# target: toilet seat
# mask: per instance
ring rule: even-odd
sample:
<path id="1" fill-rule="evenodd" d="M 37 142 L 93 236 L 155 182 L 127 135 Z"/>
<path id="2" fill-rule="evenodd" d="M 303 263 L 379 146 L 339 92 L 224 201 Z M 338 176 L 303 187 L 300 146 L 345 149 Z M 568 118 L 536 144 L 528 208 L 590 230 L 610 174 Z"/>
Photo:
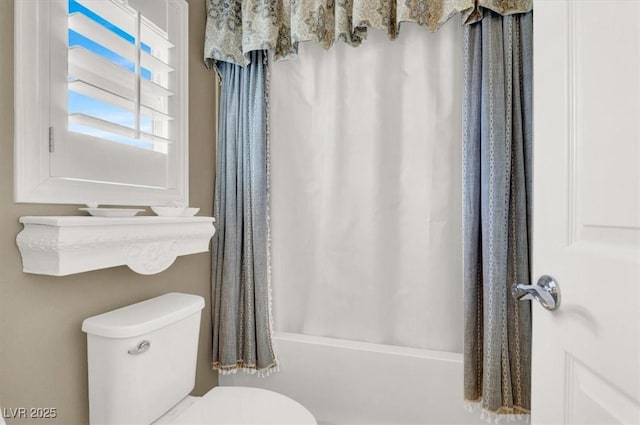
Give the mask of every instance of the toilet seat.
<path id="1" fill-rule="evenodd" d="M 176 425 L 220 425 L 225 424 L 260 425 L 283 424 L 308 425 L 318 425 L 312 414 L 300 404 L 290 398 L 278 393 L 263 389 L 247 387 L 218 387 L 214 388 L 187 408 L 169 423 Z"/>

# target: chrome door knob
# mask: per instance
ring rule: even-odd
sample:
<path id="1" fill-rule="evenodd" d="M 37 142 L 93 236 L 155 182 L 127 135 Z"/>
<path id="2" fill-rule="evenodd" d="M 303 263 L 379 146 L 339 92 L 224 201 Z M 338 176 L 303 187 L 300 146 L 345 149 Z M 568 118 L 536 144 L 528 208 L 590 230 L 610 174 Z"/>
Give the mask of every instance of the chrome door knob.
<path id="1" fill-rule="evenodd" d="M 512 294 L 515 299 L 520 301 L 529 300 L 537 300 L 546 310 L 556 310 L 560 304 L 560 290 L 556 281 L 551 277 L 547 275 L 543 275 L 539 279 L 536 285 L 514 284 L 512 287 Z"/>

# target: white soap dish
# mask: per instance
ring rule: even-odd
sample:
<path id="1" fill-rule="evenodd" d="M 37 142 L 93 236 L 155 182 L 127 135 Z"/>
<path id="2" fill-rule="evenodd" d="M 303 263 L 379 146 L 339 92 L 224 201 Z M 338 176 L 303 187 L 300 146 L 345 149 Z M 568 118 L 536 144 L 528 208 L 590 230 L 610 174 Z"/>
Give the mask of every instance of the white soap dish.
<path id="1" fill-rule="evenodd" d="M 150 206 L 151 210 L 158 216 L 173 217 L 189 217 L 193 216 L 199 212 L 199 208 L 176 207 L 170 206 Z"/>
<path id="2" fill-rule="evenodd" d="M 199 212 L 200 208 L 185 208 L 185 210 L 182 216 L 185 217 L 190 217 L 194 216 Z"/>
<path id="3" fill-rule="evenodd" d="M 113 208 L 79 208 L 80 211 L 84 211 L 89 213 L 90 215 L 100 217 L 132 217 L 141 212 L 145 209 L 135 209 Z"/>

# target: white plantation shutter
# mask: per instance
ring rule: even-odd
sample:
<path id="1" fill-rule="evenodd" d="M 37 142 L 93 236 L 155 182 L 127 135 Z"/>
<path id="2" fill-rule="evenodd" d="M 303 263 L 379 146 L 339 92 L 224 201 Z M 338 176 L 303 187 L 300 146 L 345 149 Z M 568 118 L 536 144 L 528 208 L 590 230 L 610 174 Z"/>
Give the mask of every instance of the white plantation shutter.
<path id="1" fill-rule="evenodd" d="M 51 119 L 53 139 L 51 158 L 51 175 L 67 179 L 103 182 L 161 189 L 175 189 L 180 183 L 180 165 L 169 159 L 186 145 L 185 65 L 179 61 L 185 61 L 186 40 L 184 14 L 173 8 L 176 0 L 63 0 L 50 12 L 68 24 L 63 30 L 52 27 L 51 51 L 57 51 L 64 47 L 65 55 L 51 55 Z M 54 87 L 53 81 L 63 82 Z"/>
<path id="2" fill-rule="evenodd" d="M 15 0 L 14 75 L 15 144 L 15 202 L 82 204 L 96 201 L 104 205 L 158 205 L 173 201 L 188 203 L 188 4 L 186 0 Z"/>
<path id="3" fill-rule="evenodd" d="M 82 45 L 70 46 L 68 52 L 69 90 L 96 99 L 131 113 L 133 120 L 131 127 L 100 116 L 100 111 L 75 112 L 69 114 L 69 123 L 99 130 L 126 138 L 161 143 L 171 143 L 166 134 L 166 126 L 154 122 L 146 132 L 141 129 L 142 116 L 154 121 L 167 121 L 175 118 L 168 114 L 168 98 L 175 94 L 168 88 L 169 74 L 175 70 L 167 61 L 169 49 L 174 47 L 160 27 L 147 19 L 139 11 L 114 0 L 76 0 L 76 2 L 133 38 L 128 40 L 103 24 L 80 12 L 69 13 L 67 28 L 105 48 L 134 65 L 134 70 L 107 58 L 113 54 L 101 55 Z M 166 1 L 154 0 L 155 6 L 166 10 Z M 142 74 L 144 68 L 151 77 L 144 78 Z M 149 46 L 147 50 L 143 50 L 143 45 Z"/>

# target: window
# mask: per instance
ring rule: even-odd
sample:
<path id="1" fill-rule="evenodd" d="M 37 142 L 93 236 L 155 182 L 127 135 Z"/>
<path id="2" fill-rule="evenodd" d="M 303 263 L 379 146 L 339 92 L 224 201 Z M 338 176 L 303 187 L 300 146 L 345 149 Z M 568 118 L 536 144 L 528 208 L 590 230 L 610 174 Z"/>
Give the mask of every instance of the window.
<path id="1" fill-rule="evenodd" d="M 104 204 L 149 205 L 173 201 L 188 202 L 187 27 L 187 3 L 183 0 L 53 0 L 48 1 L 16 0 L 16 191 L 16 202 L 78 203 L 97 202 Z"/>

